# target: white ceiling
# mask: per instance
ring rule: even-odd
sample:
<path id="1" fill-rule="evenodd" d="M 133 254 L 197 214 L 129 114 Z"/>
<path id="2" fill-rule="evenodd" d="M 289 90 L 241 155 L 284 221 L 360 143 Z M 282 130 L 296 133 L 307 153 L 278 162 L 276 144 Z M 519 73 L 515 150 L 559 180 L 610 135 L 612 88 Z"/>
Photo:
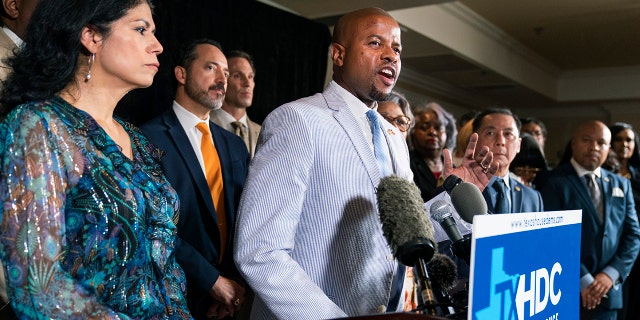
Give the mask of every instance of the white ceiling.
<path id="1" fill-rule="evenodd" d="M 340 15 L 358 8 L 376 6 L 389 11 L 403 27 L 403 67 L 398 87 L 415 95 L 440 99 L 465 108 L 483 108 L 490 104 L 505 104 L 519 110 L 545 110 L 550 113 L 559 108 L 589 107 L 609 113 L 613 104 L 617 108 L 640 108 L 640 0 L 469 0 L 461 1 L 439 0 L 379 0 L 357 1 L 335 0 L 260 0 L 266 3 L 331 26 Z"/>

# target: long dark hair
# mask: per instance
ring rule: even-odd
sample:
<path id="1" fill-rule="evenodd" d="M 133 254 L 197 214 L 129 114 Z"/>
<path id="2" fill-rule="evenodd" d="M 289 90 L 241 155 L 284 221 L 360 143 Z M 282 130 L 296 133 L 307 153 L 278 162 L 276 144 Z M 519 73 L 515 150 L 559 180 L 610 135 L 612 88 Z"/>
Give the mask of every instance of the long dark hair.
<path id="1" fill-rule="evenodd" d="M 613 147 L 613 142 L 616 140 L 616 136 L 622 131 L 628 129 L 634 133 L 634 140 L 635 144 L 634 149 L 630 158 L 628 164 L 637 168 L 640 168 L 640 139 L 637 132 L 633 128 L 630 124 L 622 122 L 617 122 L 609 126 L 611 133 L 611 144 Z"/>
<path id="2" fill-rule="evenodd" d="M 125 15 L 131 9 L 144 2 L 151 6 L 151 0 L 46 0 L 39 3 L 31 18 L 22 49 L 17 52 L 15 56 L 9 59 L 9 65 L 13 71 L 8 77 L 3 86 L 0 103 L 0 116 L 4 116 L 17 105 L 30 101 L 40 100 L 49 98 L 71 83 L 75 83 L 75 77 L 78 67 L 78 60 L 81 54 L 88 56 L 88 52 L 80 42 L 82 29 L 86 26 L 91 26 L 99 33 L 107 37 L 111 30 L 111 24 Z"/>

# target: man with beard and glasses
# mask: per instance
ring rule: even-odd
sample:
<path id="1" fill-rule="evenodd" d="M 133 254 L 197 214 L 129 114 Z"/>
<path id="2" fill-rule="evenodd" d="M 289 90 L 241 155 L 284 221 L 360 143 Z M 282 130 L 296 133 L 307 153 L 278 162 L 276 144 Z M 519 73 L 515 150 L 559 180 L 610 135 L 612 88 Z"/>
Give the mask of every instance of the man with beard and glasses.
<path id="1" fill-rule="evenodd" d="M 403 309 L 403 279 L 405 268 L 398 265 L 383 234 L 377 205 L 376 190 L 382 177 L 393 174 L 408 180 L 412 179 L 406 142 L 401 132 L 377 113 L 377 102 L 385 100 L 394 87 L 401 70 L 400 25 L 386 12 L 376 7 L 350 12 L 339 19 L 334 30 L 331 54 L 333 65 L 333 80 L 323 92 L 284 105 L 271 112 L 264 122 L 241 201 L 236 228 L 235 261 L 255 294 L 251 319 L 323 319 L 372 314 Z M 474 153 L 477 136 L 472 136 L 462 167 L 452 169 L 450 154 L 446 153 L 444 175 L 454 174 L 483 188 L 497 168 L 487 147 Z"/>
<path id="2" fill-rule="evenodd" d="M 179 239 L 176 250 L 177 260 L 184 270 L 187 278 L 187 302 L 195 319 L 206 319 L 214 316 L 220 319 L 234 315 L 241 308 L 245 293 L 245 286 L 233 262 L 233 238 L 236 211 L 248 169 L 249 155 L 242 139 L 211 122 L 209 118 L 210 112 L 221 107 L 229 74 L 226 58 L 217 42 L 207 39 L 200 39 L 187 44 L 178 51 L 174 73 L 177 86 L 173 106 L 164 113 L 141 126 L 142 130 L 152 143 L 164 152 L 161 164 L 167 178 L 178 193 L 180 201 L 180 215 L 177 223 Z"/>

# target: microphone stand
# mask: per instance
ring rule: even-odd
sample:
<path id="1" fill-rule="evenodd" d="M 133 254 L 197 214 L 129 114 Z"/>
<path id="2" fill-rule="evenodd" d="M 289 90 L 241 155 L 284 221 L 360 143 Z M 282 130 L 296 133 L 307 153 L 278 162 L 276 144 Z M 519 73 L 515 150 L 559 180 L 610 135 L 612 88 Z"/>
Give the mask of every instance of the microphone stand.
<path id="1" fill-rule="evenodd" d="M 444 316 L 454 314 L 455 312 L 451 305 L 450 297 L 445 304 L 439 302 L 438 297 L 445 299 L 448 295 L 442 288 L 434 289 L 427 270 L 427 263 L 433 256 L 435 250 L 433 241 L 422 238 L 418 238 L 410 241 L 399 247 L 396 253 L 398 260 L 405 265 L 413 267 L 416 281 L 419 289 L 417 310 L 425 314 L 437 316 Z"/>

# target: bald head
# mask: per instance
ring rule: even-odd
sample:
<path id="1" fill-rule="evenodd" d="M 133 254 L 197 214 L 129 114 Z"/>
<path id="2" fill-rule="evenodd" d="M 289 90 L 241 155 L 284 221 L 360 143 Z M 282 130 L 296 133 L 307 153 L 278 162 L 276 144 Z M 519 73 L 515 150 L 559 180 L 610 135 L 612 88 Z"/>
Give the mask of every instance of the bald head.
<path id="1" fill-rule="evenodd" d="M 340 18 L 334 29 L 333 42 L 331 46 L 331 55 L 333 63 L 333 80 L 345 89 L 369 106 L 375 101 L 385 100 L 395 85 L 401 69 L 400 54 L 402 49 L 400 39 L 401 30 L 398 23 L 384 10 L 377 8 L 366 8 L 349 13 Z"/>
<path id="2" fill-rule="evenodd" d="M 333 35 L 333 42 L 343 44 L 350 39 L 349 38 L 353 33 L 352 29 L 360 24 L 364 20 L 370 19 L 372 17 L 377 15 L 387 17 L 393 19 L 387 12 L 379 8 L 364 8 L 346 14 L 341 17 L 337 22 L 334 28 Z"/>
<path id="3" fill-rule="evenodd" d="M 572 157 L 576 162 L 586 169 L 592 171 L 601 166 L 606 160 L 609 151 L 611 139 L 611 132 L 605 124 L 599 121 L 589 121 L 580 125 L 573 136 L 571 141 Z"/>

